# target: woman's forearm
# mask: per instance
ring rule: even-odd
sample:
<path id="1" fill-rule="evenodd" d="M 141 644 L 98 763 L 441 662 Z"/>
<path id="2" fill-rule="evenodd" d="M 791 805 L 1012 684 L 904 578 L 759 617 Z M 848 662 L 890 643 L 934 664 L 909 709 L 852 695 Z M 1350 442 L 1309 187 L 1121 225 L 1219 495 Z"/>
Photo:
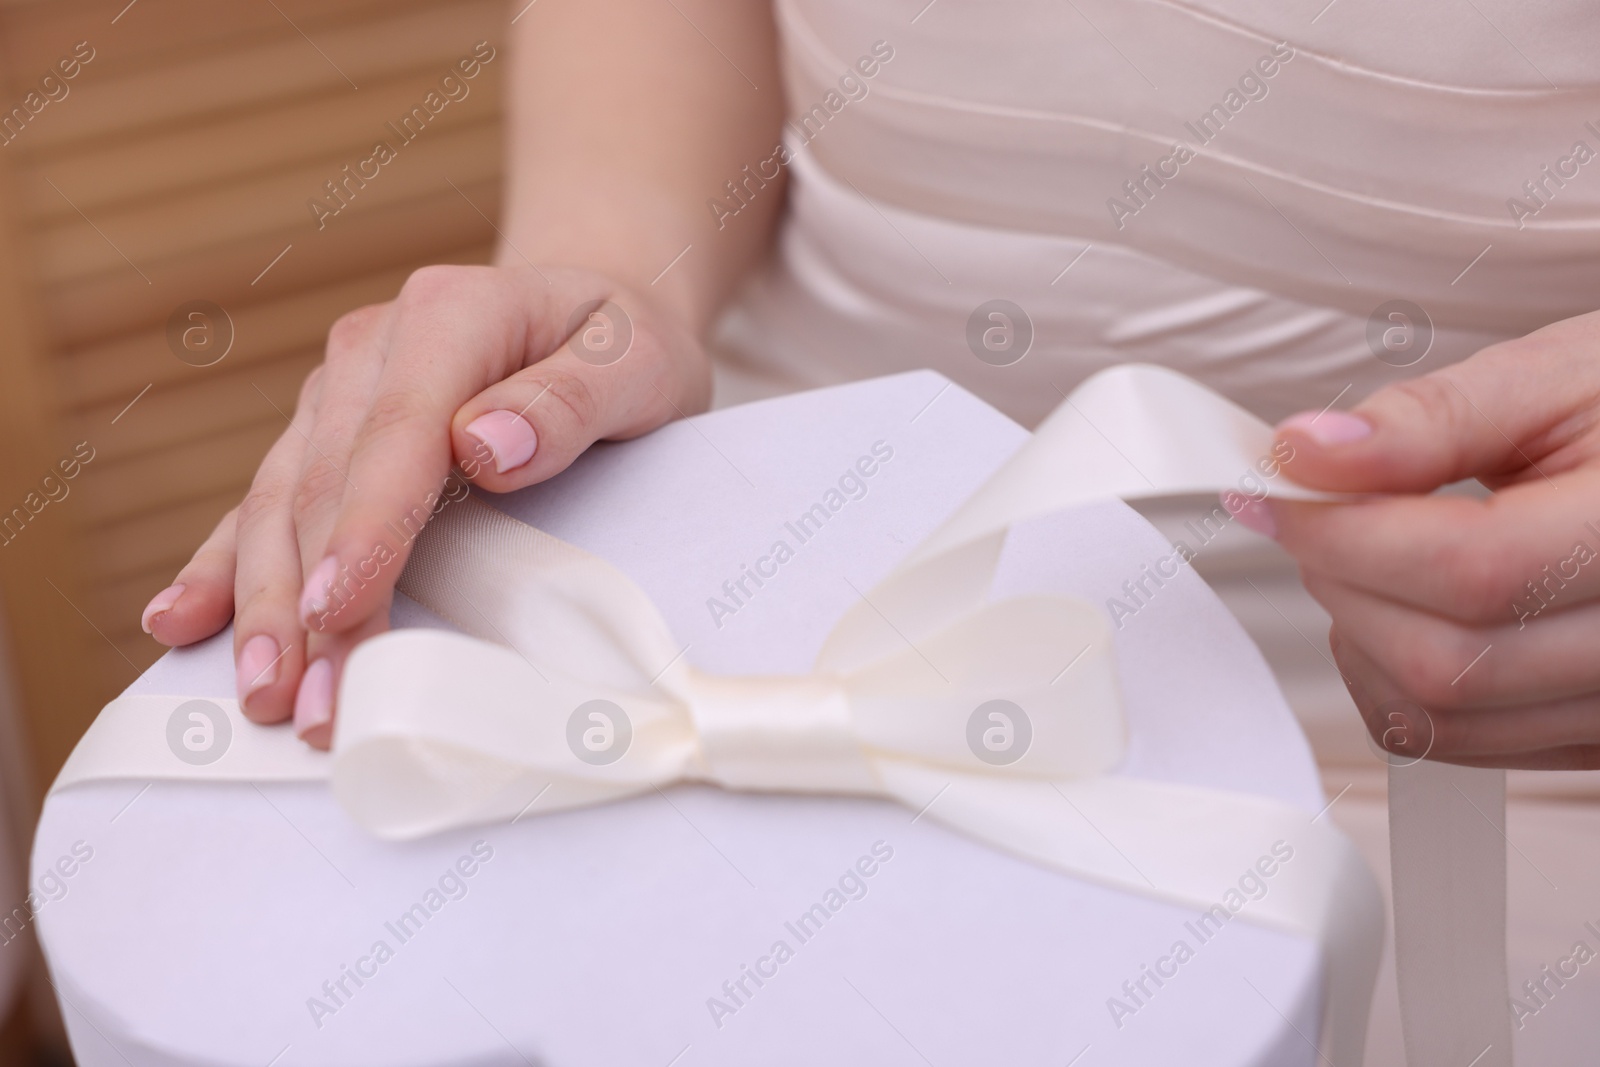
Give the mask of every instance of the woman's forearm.
<path id="1" fill-rule="evenodd" d="M 512 69 L 508 98 L 508 178 L 504 230 L 511 247 L 499 249 L 501 264 L 546 263 L 586 267 L 651 296 L 698 335 L 766 245 L 782 204 L 782 177 L 765 185 L 739 215 L 722 226 L 707 205 L 746 165 L 769 156 L 780 135 L 783 106 L 771 5 L 749 0 L 545 0 L 528 9 L 512 28 Z"/>

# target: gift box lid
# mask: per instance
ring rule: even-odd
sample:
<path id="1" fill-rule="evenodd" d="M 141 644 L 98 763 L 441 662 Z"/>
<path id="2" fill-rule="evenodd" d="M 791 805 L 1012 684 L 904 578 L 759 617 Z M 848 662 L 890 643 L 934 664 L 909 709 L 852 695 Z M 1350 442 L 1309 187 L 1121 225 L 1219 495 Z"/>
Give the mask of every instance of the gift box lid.
<path id="1" fill-rule="evenodd" d="M 998 852 L 892 803 L 864 798 L 745 794 L 686 784 L 596 808 L 524 817 L 400 843 L 377 840 L 350 821 L 323 783 L 89 782 L 49 796 L 32 854 L 40 934 L 80 1064 L 105 1064 L 746 1064 L 1022 1063 L 1312 1065 L 1320 1016 L 1322 954 L 1310 939 L 1098 885 Z M 609 560 L 649 593 L 696 667 L 731 674 L 806 672 L 834 622 L 1026 441 L 1025 430 L 933 372 L 916 372 L 717 411 L 623 444 L 597 446 L 552 482 L 488 501 L 499 509 Z M 1314 813 L 1324 804 L 1311 754 L 1260 655 L 1218 600 L 1134 511 L 1113 500 L 1018 524 L 1005 543 L 993 595 L 1051 592 L 1128 605 L 1127 581 L 1144 589 L 1132 614 L 1116 612 L 1115 657 L 1130 739 L 1119 775 L 1260 794 Z M 231 634 L 164 656 L 129 691 L 232 697 Z M 1245 868 L 1217 897 L 1271 893 L 1271 877 Z M 394 625 L 450 628 L 447 622 L 399 596 Z"/>

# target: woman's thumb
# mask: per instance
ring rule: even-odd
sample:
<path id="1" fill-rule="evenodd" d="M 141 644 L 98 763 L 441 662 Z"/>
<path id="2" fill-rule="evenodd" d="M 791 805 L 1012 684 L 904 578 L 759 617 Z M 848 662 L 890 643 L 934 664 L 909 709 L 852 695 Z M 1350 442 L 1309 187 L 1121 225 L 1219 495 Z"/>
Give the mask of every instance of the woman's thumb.
<path id="1" fill-rule="evenodd" d="M 455 459 L 469 481 L 493 492 L 506 492 L 546 480 L 563 470 L 596 440 L 632 437 L 656 427 L 680 414 L 679 404 L 697 410 L 701 405 L 691 391 L 673 380 L 674 364 L 652 345 L 640 343 L 642 350 L 617 364 L 597 365 L 576 357 L 565 345 L 552 355 L 487 388 L 459 408 L 451 423 Z"/>
<path id="2" fill-rule="evenodd" d="M 1549 395 L 1535 396 L 1528 383 L 1542 375 L 1530 374 L 1530 353 L 1513 343 L 1489 348 L 1460 363 L 1428 375 L 1385 386 L 1349 411 L 1300 412 L 1279 423 L 1274 437 L 1294 449 L 1283 470 L 1298 483 L 1318 489 L 1352 492 L 1425 492 L 1475 475 L 1508 474 L 1532 465 L 1536 459 L 1530 442 L 1568 414 L 1570 397 L 1554 402 Z"/>

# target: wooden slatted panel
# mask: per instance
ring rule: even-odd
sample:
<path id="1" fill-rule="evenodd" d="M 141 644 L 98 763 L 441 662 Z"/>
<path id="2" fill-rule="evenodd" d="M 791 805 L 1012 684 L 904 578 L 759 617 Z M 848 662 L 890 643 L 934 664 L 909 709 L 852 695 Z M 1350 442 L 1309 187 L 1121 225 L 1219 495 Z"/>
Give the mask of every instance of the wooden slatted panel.
<path id="1" fill-rule="evenodd" d="M 15 637 L 24 672 L 47 640 L 55 660 L 82 664 L 78 686 L 26 685 L 44 784 L 99 706 L 162 652 L 138 627 L 139 611 L 244 492 L 262 455 L 278 435 L 331 322 L 344 311 L 392 297 L 411 269 L 432 262 L 483 262 L 490 255 L 500 197 L 500 99 L 507 7 L 498 0 L 277 0 L 272 4 L 183 0 L 0 2 L 0 102 L 10 108 L 81 40 L 95 48 L 63 99 L 48 104 L 1 153 L 10 190 L 1 207 L 14 234 L 7 253 L 33 319 L 1 373 L 9 390 L 17 364 L 36 377 L 29 403 L 46 439 L 0 486 L 21 491 L 78 441 L 90 442 L 96 457 L 22 534 L 61 550 L 43 553 L 71 604 L 32 646 L 24 626 Z M 170 350 L 165 325 L 176 306 L 199 298 L 226 308 L 236 336 L 227 357 L 209 368 L 184 363 Z M 408 143 L 390 129 L 484 39 L 498 55 Z M 381 140 L 398 151 L 320 230 L 308 203 Z M 12 614 L 20 612 L 11 586 L 24 581 L 2 570 Z"/>

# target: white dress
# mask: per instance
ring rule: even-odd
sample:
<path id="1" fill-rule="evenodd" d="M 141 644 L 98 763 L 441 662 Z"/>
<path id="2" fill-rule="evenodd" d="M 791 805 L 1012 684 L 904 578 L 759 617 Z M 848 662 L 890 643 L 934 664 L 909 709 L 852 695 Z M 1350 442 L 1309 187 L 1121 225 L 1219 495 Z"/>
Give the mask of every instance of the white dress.
<path id="1" fill-rule="evenodd" d="M 786 165 L 791 185 L 777 252 L 724 318 L 717 340 L 719 402 L 931 366 L 1029 426 L 1084 377 L 1107 364 L 1150 361 L 1182 370 L 1273 421 L 1297 410 L 1350 405 L 1383 384 L 1464 358 L 1485 345 L 1600 306 L 1600 17 L 1585 0 L 1516 4 L 1511 0 L 985 0 L 778 0 L 789 121 L 786 151 L 752 163 L 707 209 L 723 219 L 770 190 L 762 180 Z M 1387 877 L 1383 773 L 1326 651 L 1327 618 L 1304 592 L 1286 554 L 1232 526 L 1204 546 L 1196 563 L 1262 646 L 1315 745 L 1330 797 L 1354 783 L 1332 811 Z M 1514 989 L 1585 941 L 1600 880 L 1596 775 L 1512 774 L 1511 978 Z M 1591 1063 L 1600 1040 L 1600 979 L 1577 978 L 1543 996 L 1516 1036 L 1521 1063 Z M 1381 980 L 1367 1061 L 1376 1067 L 1401 1064 L 1392 971 Z M 1173 537 L 1202 504 L 1149 513 Z"/>

